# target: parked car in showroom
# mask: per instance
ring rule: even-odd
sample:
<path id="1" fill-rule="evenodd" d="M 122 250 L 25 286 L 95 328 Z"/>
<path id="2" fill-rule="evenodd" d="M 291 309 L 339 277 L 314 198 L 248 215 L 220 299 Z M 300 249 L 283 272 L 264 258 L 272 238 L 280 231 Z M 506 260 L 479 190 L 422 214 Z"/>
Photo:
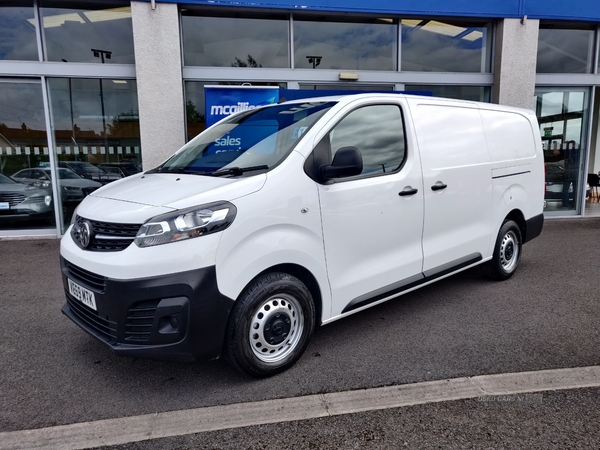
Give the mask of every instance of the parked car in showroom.
<path id="1" fill-rule="evenodd" d="M 122 174 L 113 172 L 105 171 L 105 170 L 87 162 L 77 161 L 59 161 L 59 167 L 69 169 L 73 171 L 78 175 L 83 178 L 99 182 L 102 184 L 107 184 L 125 177 Z"/>
<path id="2" fill-rule="evenodd" d="M 81 177 L 72 170 L 65 168 L 58 168 L 59 180 L 59 184 L 61 188 L 61 195 L 63 203 L 79 203 L 86 196 L 103 185 L 99 182 L 89 180 Z M 14 174 L 12 178 L 23 183 L 30 184 L 37 182 L 51 182 L 51 171 L 49 167 L 36 168 L 24 169 Z"/>
<path id="3" fill-rule="evenodd" d="M 120 170 L 124 175 L 124 177 L 134 175 L 140 172 L 140 170 L 136 164 L 131 162 L 120 162 L 118 163 L 100 163 L 96 166 L 106 171 L 110 171 L 109 168 L 116 168 Z"/>
<path id="4" fill-rule="evenodd" d="M 32 184 L 24 184 L 0 173 L 0 222 L 18 220 L 40 220 L 51 219 L 53 215 L 52 197 L 49 182 L 45 182 L 37 181 Z"/>

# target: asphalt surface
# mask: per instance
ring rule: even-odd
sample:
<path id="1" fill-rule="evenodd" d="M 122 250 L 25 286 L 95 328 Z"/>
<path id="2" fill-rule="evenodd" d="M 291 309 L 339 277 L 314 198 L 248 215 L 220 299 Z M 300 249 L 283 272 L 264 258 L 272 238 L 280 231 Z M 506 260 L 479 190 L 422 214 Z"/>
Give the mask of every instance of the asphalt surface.
<path id="1" fill-rule="evenodd" d="M 582 389 L 547 393 L 497 397 L 483 401 L 477 399 L 438 403 L 318 419 L 234 429 L 132 443 L 118 446 L 102 447 L 103 450 L 181 450 L 194 449 L 247 450 L 277 449 L 281 450 L 394 449 L 557 449 L 600 449 L 600 414 L 599 389 Z"/>
<path id="2" fill-rule="evenodd" d="M 267 380 L 256 380 L 236 373 L 221 361 L 181 364 L 115 357 L 109 350 L 79 329 L 59 312 L 64 302 L 58 260 L 58 240 L 0 241 L 0 431 L 10 431 L 141 414 L 234 403 L 476 375 L 596 365 L 600 363 L 600 219 L 590 219 L 546 221 L 542 236 L 526 245 L 519 270 L 513 278 L 500 283 L 485 280 L 473 269 L 317 330 L 304 357 L 291 370 Z M 415 407 L 435 416 L 437 408 L 452 408 L 438 404 Z M 600 406 L 596 391 L 587 391 L 589 408 Z M 326 427 L 352 417 L 323 419 L 324 437 Z M 405 414 L 404 410 L 370 413 L 385 420 L 386 414 Z M 589 414 L 582 407 L 578 409 L 580 415 Z M 451 403 L 471 405 L 467 401 Z M 302 427 L 301 423 L 284 426 Z"/>

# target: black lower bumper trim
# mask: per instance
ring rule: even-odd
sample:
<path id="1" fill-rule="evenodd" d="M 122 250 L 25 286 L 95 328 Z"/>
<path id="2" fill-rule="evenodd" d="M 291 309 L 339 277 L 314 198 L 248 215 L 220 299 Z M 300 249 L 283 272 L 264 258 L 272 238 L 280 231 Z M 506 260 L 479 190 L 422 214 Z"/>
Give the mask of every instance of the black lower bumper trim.
<path id="1" fill-rule="evenodd" d="M 540 235 L 543 228 L 544 218 L 543 213 L 526 220 L 526 231 L 525 236 L 523 242 L 524 243 L 528 242 Z"/>
<path id="2" fill-rule="evenodd" d="M 343 309 L 342 314 L 376 302 L 385 298 L 400 294 L 408 290 L 426 283 L 438 278 L 466 267 L 482 260 L 482 255 L 479 253 L 474 253 L 438 267 L 426 271 L 376 291 L 368 293 L 354 299 Z"/>
<path id="3" fill-rule="evenodd" d="M 221 355 L 229 315 L 234 301 L 221 295 L 217 287 L 215 266 L 169 275 L 124 281 L 107 278 L 102 290 L 71 273 L 72 264 L 68 264 L 61 258 L 64 285 L 67 301 L 61 311 L 85 331 L 105 344 L 118 355 L 166 360 L 189 361 L 197 359 L 215 359 Z M 94 293 L 97 311 L 86 306 L 69 293 L 67 277 Z"/>

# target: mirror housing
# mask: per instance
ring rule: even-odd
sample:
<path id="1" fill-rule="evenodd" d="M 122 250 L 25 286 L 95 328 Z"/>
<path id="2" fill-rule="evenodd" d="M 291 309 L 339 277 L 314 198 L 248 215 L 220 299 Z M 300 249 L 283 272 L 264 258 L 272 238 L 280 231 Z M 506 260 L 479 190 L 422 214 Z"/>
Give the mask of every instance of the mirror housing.
<path id="1" fill-rule="evenodd" d="M 326 181 L 337 178 L 349 177 L 361 174 L 362 173 L 363 167 L 362 155 L 358 148 L 351 146 L 339 148 L 335 154 L 331 165 L 321 165 L 319 168 L 319 175 L 321 179 Z"/>

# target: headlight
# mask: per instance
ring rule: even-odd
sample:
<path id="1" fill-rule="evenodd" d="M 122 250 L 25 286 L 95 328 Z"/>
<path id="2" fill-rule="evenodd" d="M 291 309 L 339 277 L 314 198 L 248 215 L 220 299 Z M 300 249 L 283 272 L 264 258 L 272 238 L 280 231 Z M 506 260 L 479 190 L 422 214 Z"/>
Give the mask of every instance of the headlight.
<path id="1" fill-rule="evenodd" d="M 44 198 L 44 204 L 45 202 L 46 206 L 50 206 L 50 205 L 52 201 L 52 197 L 50 195 L 46 195 Z"/>
<path id="2" fill-rule="evenodd" d="M 235 206 L 228 202 L 222 201 L 172 212 L 157 216 L 144 223 L 138 232 L 134 242 L 140 247 L 147 247 L 194 238 L 224 230 L 233 222 L 237 211 Z"/>
<path id="3" fill-rule="evenodd" d="M 47 188 L 50 186 L 50 182 L 46 181 L 36 181 L 31 184 L 26 186 L 26 190 L 29 190 L 43 188 Z"/>
<path id="4" fill-rule="evenodd" d="M 70 224 L 71 225 L 73 225 L 75 223 L 80 205 L 78 205 L 75 209 L 71 217 Z"/>

